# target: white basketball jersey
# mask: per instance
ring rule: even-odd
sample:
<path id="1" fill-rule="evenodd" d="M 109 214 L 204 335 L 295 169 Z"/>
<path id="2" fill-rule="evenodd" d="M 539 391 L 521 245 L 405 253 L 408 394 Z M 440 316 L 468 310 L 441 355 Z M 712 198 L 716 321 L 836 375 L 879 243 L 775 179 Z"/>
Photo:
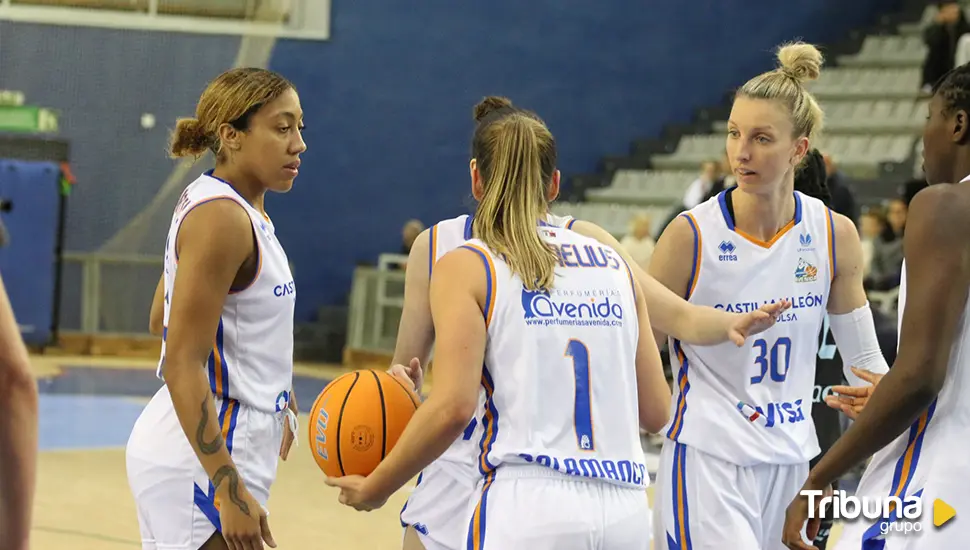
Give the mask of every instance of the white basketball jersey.
<path id="1" fill-rule="evenodd" d="M 476 239 L 461 245 L 480 254 L 488 277 L 485 315 L 488 337 L 481 383 L 486 395 L 479 448 L 478 469 L 486 477 L 498 467 L 519 464 L 539 465 L 567 474 L 631 487 L 646 487 L 649 482 L 639 436 L 637 380 L 635 362 L 639 332 L 632 272 L 615 250 L 564 228 L 548 226 L 539 228 L 544 240 L 556 247 L 560 259 L 552 289 L 546 292 L 528 291 L 504 261 Z"/>
<path id="2" fill-rule="evenodd" d="M 936 398 L 909 428 L 888 445 L 874 455 L 862 481 L 868 478 L 892 480 L 885 494 L 904 498 L 921 494 L 924 488 L 930 487 L 931 496 L 944 496 L 949 504 L 958 507 L 970 492 L 970 458 L 962 450 L 970 434 L 970 401 L 966 398 L 970 392 L 970 370 L 967 358 L 970 353 L 970 300 L 965 304 L 951 343 L 950 356 L 943 386 Z M 899 329 L 901 332 L 907 292 L 906 264 L 904 260 L 899 295 Z M 929 504 L 924 494 L 924 507 Z"/>
<path id="3" fill-rule="evenodd" d="M 472 420 L 459 438 L 437 459 L 442 465 L 463 479 L 476 480 L 481 476 L 477 467 L 476 452 L 481 434 L 481 425 L 478 413 Z M 472 225 L 473 217 L 469 215 L 462 215 L 455 218 L 444 220 L 431 227 L 430 236 L 429 274 L 439 259 L 472 238 Z M 563 227 L 573 221 L 573 217 L 548 214 L 546 224 Z M 480 403 L 484 403 L 485 394 L 483 390 L 480 394 Z"/>
<path id="4" fill-rule="evenodd" d="M 293 323 L 296 289 L 285 252 L 275 236 L 275 229 L 271 221 L 254 208 L 227 183 L 212 176 L 210 171 L 201 176 L 187 187 L 176 205 L 166 243 L 164 265 L 164 331 L 158 377 L 164 378 L 165 356 L 165 339 L 169 325 L 170 307 L 178 265 L 178 259 L 175 246 L 180 225 L 187 214 L 197 205 L 219 199 L 236 201 L 250 215 L 256 237 L 259 267 L 255 278 L 246 288 L 232 289 L 226 297 L 217 330 L 213 337 L 213 348 L 204 366 L 212 393 L 226 399 L 233 399 L 259 410 L 270 413 L 284 410 L 289 400 L 293 375 Z"/>
<path id="5" fill-rule="evenodd" d="M 670 421 L 663 431 L 668 438 L 744 467 L 760 463 L 791 464 L 807 462 L 820 451 L 811 415 L 819 332 L 824 319 L 831 281 L 835 272 L 834 223 L 831 211 L 820 201 L 795 191 L 795 218 L 769 242 L 759 241 L 735 228 L 726 203 L 726 190 L 684 214 L 694 234 L 693 259 L 693 268 L 686 298 L 689 302 L 735 313 L 751 312 L 768 303 L 788 299 L 792 306 L 771 329 L 747 339 L 741 348 L 730 342 L 712 346 L 692 346 L 672 338 L 668 341 L 676 384 Z"/>

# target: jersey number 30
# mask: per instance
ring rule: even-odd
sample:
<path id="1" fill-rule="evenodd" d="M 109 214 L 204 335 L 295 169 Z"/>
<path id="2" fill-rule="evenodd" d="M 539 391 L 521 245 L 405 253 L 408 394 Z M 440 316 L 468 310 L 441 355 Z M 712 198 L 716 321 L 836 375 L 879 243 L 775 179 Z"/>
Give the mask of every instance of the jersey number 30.
<path id="1" fill-rule="evenodd" d="M 791 340 L 787 337 L 780 337 L 770 347 L 764 338 L 754 341 L 753 346 L 760 351 L 754 362 L 759 368 L 759 373 L 750 379 L 752 385 L 762 383 L 769 372 L 771 380 L 777 382 L 784 382 L 788 373 L 791 353 Z"/>
<path id="2" fill-rule="evenodd" d="M 570 339 L 565 350 L 565 355 L 572 358 L 575 383 L 574 416 L 574 427 L 578 445 L 581 450 L 591 451 L 595 449 L 593 434 L 591 411 L 591 395 L 589 365 L 589 350 L 583 342 L 575 339 Z"/>

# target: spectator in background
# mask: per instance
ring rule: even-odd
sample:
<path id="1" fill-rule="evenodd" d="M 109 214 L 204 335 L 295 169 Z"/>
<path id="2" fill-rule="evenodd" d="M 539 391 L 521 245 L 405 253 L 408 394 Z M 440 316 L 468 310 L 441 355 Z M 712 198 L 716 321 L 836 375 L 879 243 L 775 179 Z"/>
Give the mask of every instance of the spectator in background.
<path id="1" fill-rule="evenodd" d="M 887 230 L 888 226 L 885 218 L 885 214 L 881 208 L 875 207 L 866 209 L 861 216 L 861 241 L 863 253 L 863 265 L 864 277 L 868 277 L 871 271 L 871 267 L 875 249 L 875 244 L 884 234 Z"/>
<path id="2" fill-rule="evenodd" d="M 655 242 L 650 233 L 652 222 L 651 218 L 645 214 L 638 214 L 631 219 L 630 232 L 619 243 L 629 254 L 640 267 L 647 271 L 655 245 Z"/>
<path id="3" fill-rule="evenodd" d="M 399 254 L 407 255 L 409 254 L 414 242 L 418 236 L 425 228 L 423 222 L 416 219 L 412 219 L 405 224 L 402 230 L 402 246 Z"/>
<path id="4" fill-rule="evenodd" d="M 970 32 L 970 25 L 959 3 L 955 1 L 937 2 L 938 9 L 934 21 L 923 30 L 923 40 L 927 47 L 927 54 L 923 62 L 921 87 L 924 92 L 929 92 L 932 87 L 942 76 L 955 67 L 957 44 L 963 34 Z"/>
<path id="5" fill-rule="evenodd" d="M 844 175 L 838 168 L 837 164 L 832 156 L 827 153 L 823 153 L 823 159 L 825 164 L 826 178 L 826 182 L 831 198 L 830 206 L 832 210 L 847 217 L 851 220 L 858 226 L 860 214 L 859 207 L 854 194 Z"/>
<path id="6" fill-rule="evenodd" d="M 899 286 L 903 259 L 903 234 L 905 227 L 907 211 L 907 205 L 902 198 L 896 198 L 889 202 L 887 209 L 885 231 L 874 241 L 872 262 L 869 275 L 865 280 L 865 289 L 883 291 L 892 289 Z"/>
<path id="7" fill-rule="evenodd" d="M 702 162 L 700 176 L 690 185 L 685 193 L 683 201 L 683 210 L 690 210 L 703 202 L 709 195 L 713 187 L 718 180 L 720 168 L 718 162 L 713 160 Z"/>

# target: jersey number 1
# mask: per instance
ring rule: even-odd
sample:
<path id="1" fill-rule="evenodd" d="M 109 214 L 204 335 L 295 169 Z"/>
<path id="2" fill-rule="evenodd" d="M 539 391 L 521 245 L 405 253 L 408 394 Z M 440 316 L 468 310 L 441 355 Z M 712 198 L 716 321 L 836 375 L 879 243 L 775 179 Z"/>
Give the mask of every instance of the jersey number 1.
<path id="1" fill-rule="evenodd" d="M 570 339 L 565 350 L 565 355 L 572 358 L 575 383 L 574 416 L 574 427 L 578 445 L 581 450 L 591 451 L 595 448 L 593 437 L 591 410 L 591 395 L 589 365 L 589 351 L 584 343 L 575 339 Z"/>
<path id="2" fill-rule="evenodd" d="M 771 380 L 777 382 L 785 382 L 789 368 L 791 349 L 791 340 L 787 337 L 779 337 L 770 348 L 764 339 L 758 339 L 753 343 L 754 347 L 759 349 L 759 353 L 755 360 L 760 369 L 760 373 L 750 379 L 751 384 L 756 384 L 761 383 L 769 372 Z M 781 355 L 781 348 L 784 347 L 784 356 Z"/>

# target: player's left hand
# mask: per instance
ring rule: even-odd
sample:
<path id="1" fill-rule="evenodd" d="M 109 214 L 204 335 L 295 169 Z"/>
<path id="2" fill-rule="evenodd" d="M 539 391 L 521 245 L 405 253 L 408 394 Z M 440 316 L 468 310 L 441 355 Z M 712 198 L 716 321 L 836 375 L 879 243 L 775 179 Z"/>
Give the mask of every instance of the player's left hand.
<path id="1" fill-rule="evenodd" d="M 809 520 L 809 502 L 808 497 L 802 495 L 800 491 L 787 509 L 782 536 L 782 541 L 790 550 L 816 550 L 815 546 L 803 539 L 802 534 L 802 528 L 805 527 L 808 541 L 812 541 L 817 537 L 821 522 L 821 517 L 819 510 L 822 498 L 814 498 L 815 509 L 813 514 L 814 518 Z M 824 490 L 823 497 L 833 495 L 832 487 L 828 486 Z M 813 489 L 807 483 L 801 490 Z"/>
<path id="2" fill-rule="evenodd" d="M 734 320 L 728 330 L 729 340 L 739 347 L 743 346 L 746 338 L 764 331 L 774 326 L 779 316 L 791 306 L 790 301 L 784 300 L 779 302 L 764 305 L 757 310 L 743 314 L 736 315 Z"/>
<path id="3" fill-rule="evenodd" d="M 358 475 L 349 475 L 340 477 L 328 477 L 325 481 L 327 485 L 340 488 L 340 494 L 337 500 L 342 504 L 352 507 L 359 511 L 370 511 L 381 508 L 387 502 L 387 497 L 381 497 L 370 494 L 371 490 L 366 478 Z"/>
<path id="4" fill-rule="evenodd" d="M 852 372 L 861 379 L 871 384 L 864 386 L 854 386 L 840 385 L 831 387 L 834 395 L 825 396 L 825 403 L 830 407 L 841 411 L 852 420 L 856 420 L 884 375 L 861 369 L 851 367 Z"/>
<path id="5" fill-rule="evenodd" d="M 298 410 L 295 397 L 291 391 L 290 402 L 283 420 L 283 436 L 279 455 L 282 460 L 286 461 L 291 447 L 295 442 L 298 446 L 297 434 L 298 428 Z"/>

